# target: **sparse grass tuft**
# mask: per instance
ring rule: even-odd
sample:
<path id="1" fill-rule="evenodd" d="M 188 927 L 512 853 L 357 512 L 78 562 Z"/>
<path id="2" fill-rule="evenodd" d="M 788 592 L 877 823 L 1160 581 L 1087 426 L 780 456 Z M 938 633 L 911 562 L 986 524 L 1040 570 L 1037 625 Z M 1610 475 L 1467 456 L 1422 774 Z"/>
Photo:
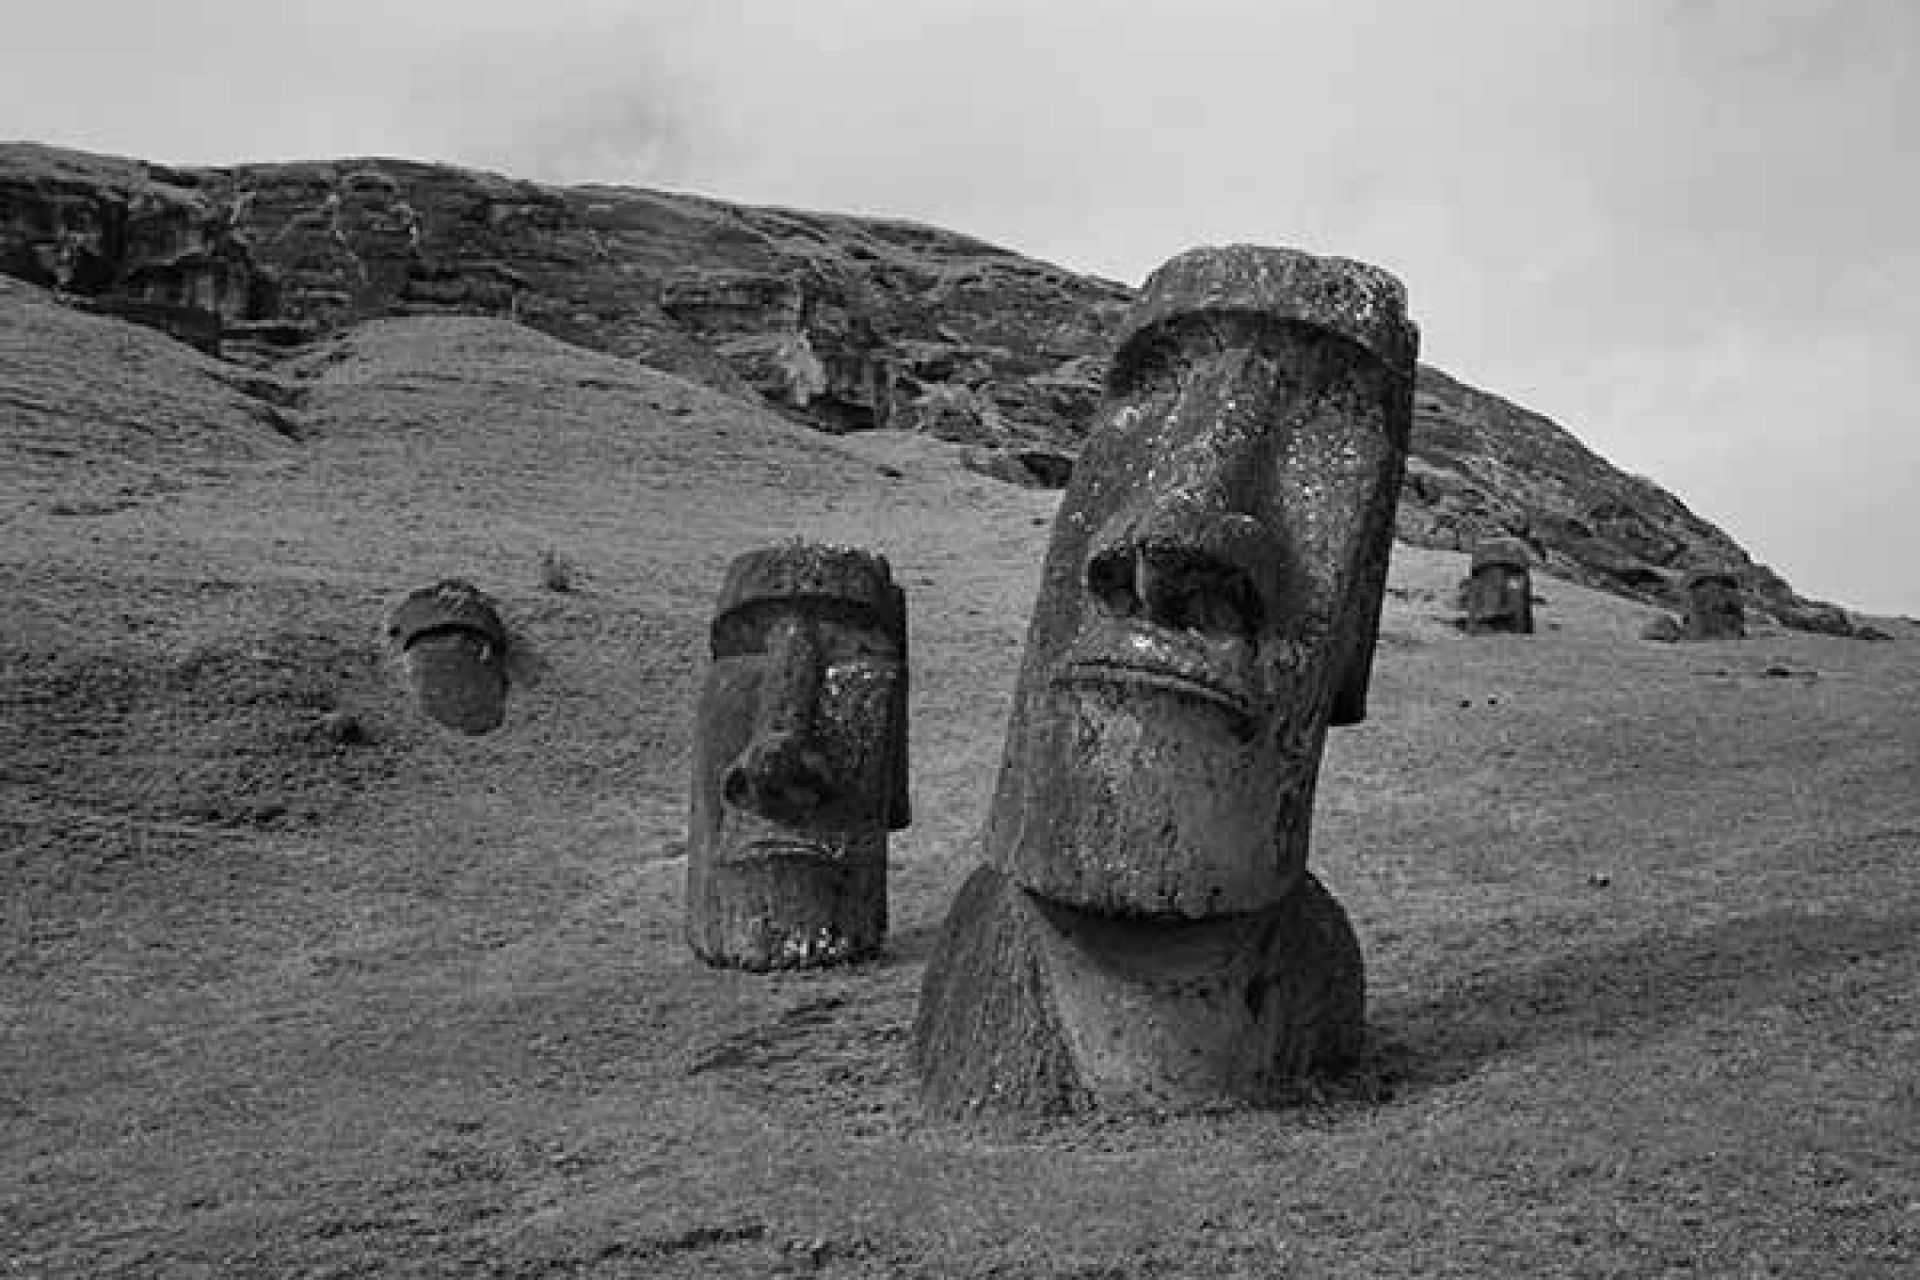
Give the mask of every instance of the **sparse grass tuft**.
<path id="1" fill-rule="evenodd" d="M 540 586 L 546 590 L 561 593 L 571 592 L 575 587 L 576 567 L 555 549 L 547 548 L 542 553 L 540 559 Z"/>

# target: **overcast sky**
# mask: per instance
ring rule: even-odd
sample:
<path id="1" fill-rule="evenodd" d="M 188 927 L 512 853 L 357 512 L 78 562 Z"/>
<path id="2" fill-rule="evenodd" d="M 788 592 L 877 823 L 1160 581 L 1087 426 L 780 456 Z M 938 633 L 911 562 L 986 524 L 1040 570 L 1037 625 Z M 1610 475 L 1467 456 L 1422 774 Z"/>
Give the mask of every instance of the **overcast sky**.
<path id="1" fill-rule="evenodd" d="M 0 54 L 0 134 L 183 164 L 378 154 L 451 161 L 531 178 L 675 187 L 734 200 L 915 217 L 1131 284 L 1183 247 L 1245 240 L 1350 255 L 1383 265 L 1406 280 L 1428 362 L 1552 417 L 1619 466 L 1654 478 L 1808 593 L 1867 610 L 1920 614 L 1920 0 L 495 0 L 62 0 L 9 13 Z"/>

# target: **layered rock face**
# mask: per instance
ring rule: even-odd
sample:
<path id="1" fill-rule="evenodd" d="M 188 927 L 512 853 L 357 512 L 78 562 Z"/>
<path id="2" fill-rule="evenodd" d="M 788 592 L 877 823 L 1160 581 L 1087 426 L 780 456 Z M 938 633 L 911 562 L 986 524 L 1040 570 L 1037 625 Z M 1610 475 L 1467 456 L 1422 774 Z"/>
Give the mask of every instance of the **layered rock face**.
<path id="1" fill-rule="evenodd" d="M 603 186 L 556 188 L 448 166 L 378 159 L 186 169 L 23 144 L 0 144 L 0 271 L 239 358 L 380 315 L 443 311 L 506 315 L 561 339 L 638 360 L 736 394 L 758 394 L 791 417 L 831 432 L 883 427 L 924 432 L 977 447 L 977 469 L 1014 482 L 1062 484 L 1093 412 L 1130 291 L 943 230 L 906 222 L 733 205 L 689 195 Z M 1619 472 L 1549 420 L 1423 367 L 1419 374 L 1412 453 L 1397 532 L 1418 545 L 1466 551 L 1485 536 L 1518 536 L 1546 570 L 1603 589 L 1678 608 L 1678 581 L 1698 565 L 1733 566 L 1752 609 L 1794 627 L 1848 631 L 1842 612 L 1801 599 L 1723 533 L 1651 483 Z"/>

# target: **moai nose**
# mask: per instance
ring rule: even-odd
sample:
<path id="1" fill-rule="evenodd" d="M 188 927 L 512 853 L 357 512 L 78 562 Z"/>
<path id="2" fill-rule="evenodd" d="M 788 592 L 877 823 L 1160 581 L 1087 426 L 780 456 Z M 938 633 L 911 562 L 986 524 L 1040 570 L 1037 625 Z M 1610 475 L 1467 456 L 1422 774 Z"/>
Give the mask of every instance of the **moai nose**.
<path id="1" fill-rule="evenodd" d="M 827 808 L 833 797 L 832 773 L 825 756 L 799 733 L 776 732 L 756 737 L 722 776 L 723 797 L 729 805 L 781 822 L 796 822 Z"/>
<path id="2" fill-rule="evenodd" d="M 1151 513 L 1144 519 L 1121 521 L 1110 535 L 1099 539 L 1086 569 L 1086 589 L 1102 609 L 1119 618 L 1136 618 L 1169 629 L 1245 638 L 1256 635 L 1273 604 L 1271 587 L 1263 587 L 1280 558 L 1272 538 L 1250 517 L 1235 513 L 1201 513 L 1175 506 Z"/>
<path id="3" fill-rule="evenodd" d="M 722 794 L 727 803 L 774 820 L 792 822 L 824 808 L 833 800 L 832 770 L 814 740 L 813 725 L 820 690 L 822 655 L 817 629 L 806 619 L 794 618 L 775 625 L 767 639 L 768 676 L 761 692 L 754 731 L 747 747 L 722 776 Z"/>

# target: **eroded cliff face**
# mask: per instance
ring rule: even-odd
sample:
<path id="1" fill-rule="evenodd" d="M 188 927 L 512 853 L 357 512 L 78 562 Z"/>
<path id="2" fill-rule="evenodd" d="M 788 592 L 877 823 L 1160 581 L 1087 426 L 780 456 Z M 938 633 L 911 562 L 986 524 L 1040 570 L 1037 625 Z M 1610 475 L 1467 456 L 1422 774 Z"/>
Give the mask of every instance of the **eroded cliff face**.
<path id="1" fill-rule="evenodd" d="M 599 187 L 557 189 L 456 168 L 390 160 L 359 160 L 187 170 L 19 144 L 0 148 L 0 270 L 149 323 L 170 311 L 174 328 L 290 344 L 373 316 L 439 310 L 507 315 L 560 338 L 642 361 L 735 392 L 755 391 L 792 416 L 829 431 L 897 427 L 1004 449 L 1071 446 L 1099 392 L 1100 353 L 1131 292 L 950 233 L 906 223 L 734 206 L 684 195 Z"/>
<path id="2" fill-rule="evenodd" d="M 757 394 L 797 419 L 830 432 L 882 428 L 922 431 L 975 446 L 979 469 L 1015 482 L 1062 484 L 1098 396 L 1114 328 L 1133 296 L 1127 286 L 1066 271 L 955 233 L 907 222 L 731 205 L 690 195 L 601 186 L 555 188 L 447 166 L 377 158 L 189 169 L 22 144 L 0 144 L 0 271 L 52 289 L 72 302 L 161 328 L 204 349 L 254 361 L 373 316 L 442 311 L 504 315 L 567 341 L 635 359 L 736 394 Z M 1420 545 L 1464 550 L 1487 534 L 1522 537 L 1550 570 L 1578 581 L 1664 605 L 1683 570 L 1708 564 L 1734 567 L 1757 609 L 1793 627 L 1848 631 L 1844 613 L 1796 597 L 1783 581 L 1657 486 L 1616 470 L 1549 420 L 1422 367 L 1411 466 L 1399 516 L 1400 536 Z"/>

